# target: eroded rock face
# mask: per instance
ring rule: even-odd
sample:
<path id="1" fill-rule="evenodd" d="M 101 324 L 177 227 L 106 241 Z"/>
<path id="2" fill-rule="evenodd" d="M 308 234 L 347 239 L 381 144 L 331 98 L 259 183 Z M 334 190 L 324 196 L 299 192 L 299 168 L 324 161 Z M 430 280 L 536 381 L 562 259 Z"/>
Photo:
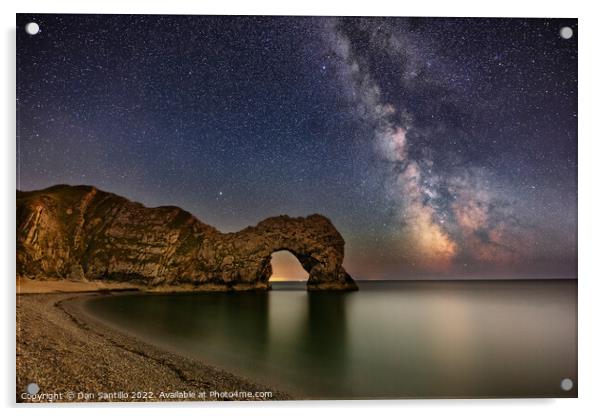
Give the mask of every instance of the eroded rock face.
<path id="1" fill-rule="evenodd" d="M 234 233 L 223 233 L 201 222 L 189 213 L 177 207 L 148 208 L 119 196 L 86 186 L 59 185 L 41 191 L 17 192 L 17 275 L 34 279 L 107 280 L 133 282 L 148 288 L 188 287 L 242 290 L 247 289 L 268 289 L 271 273 L 271 253 L 286 249 L 297 257 L 309 275 L 307 290 L 357 290 L 356 284 L 343 268 L 344 240 L 328 219 L 316 214 L 305 218 L 273 217 Z"/>

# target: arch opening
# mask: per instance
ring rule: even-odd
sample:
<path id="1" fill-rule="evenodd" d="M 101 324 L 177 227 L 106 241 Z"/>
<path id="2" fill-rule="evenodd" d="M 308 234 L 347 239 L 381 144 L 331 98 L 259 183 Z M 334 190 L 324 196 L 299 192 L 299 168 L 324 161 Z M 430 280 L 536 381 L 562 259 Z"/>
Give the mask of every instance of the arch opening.
<path id="1" fill-rule="evenodd" d="M 309 277 L 308 271 L 304 269 L 300 261 L 294 254 L 287 250 L 280 250 L 272 253 L 270 262 L 272 271 L 272 273 L 269 279 L 270 282 L 295 281 L 307 281 Z"/>

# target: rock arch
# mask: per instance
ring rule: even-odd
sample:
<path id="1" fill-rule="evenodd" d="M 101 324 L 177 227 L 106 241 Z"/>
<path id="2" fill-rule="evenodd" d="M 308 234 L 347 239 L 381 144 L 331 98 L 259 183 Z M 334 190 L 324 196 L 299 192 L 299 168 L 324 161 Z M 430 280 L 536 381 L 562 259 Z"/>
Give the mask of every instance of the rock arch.
<path id="1" fill-rule="evenodd" d="M 317 214 L 306 217 L 293 218 L 286 216 L 281 216 L 269 218 L 261 222 L 254 227 L 249 227 L 239 232 L 225 235 L 225 241 L 232 240 L 225 245 L 239 248 L 231 255 L 233 263 L 238 259 L 241 264 L 232 278 L 244 281 L 251 281 L 256 280 L 259 285 L 269 287 L 269 280 L 272 274 L 271 255 L 276 252 L 285 250 L 294 255 L 299 261 L 301 265 L 309 274 L 307 285 L 308 290 L 357 290 L 357 285 L 344 269 L 342 265 L 344 254 L 344 241 L 341 235 L 327 218 Z"/>
<path id="2" fill-rule="evenodd" d="M 345 242 L 330 220 L 318 214 L 296 218 L 285 216 L 273 217 L 234 233 L 222 233 L 179 208 L 171 206 L 148 208 L 119 196 L 87 186 L 59 185 L 39 191 L 17 192 L 17 274 L 22 277 L 39 279 L 114 280 L 129 281 L 150 290 L 192 289 L 205 290 L 232 290 L 269 289 L 272 271 L 270 261 L 272 253 L 282 250 L 291 251 L 309 274 L 307 285 L 308 290 L 357 290 L 356 284 L 342 266 Z"/>

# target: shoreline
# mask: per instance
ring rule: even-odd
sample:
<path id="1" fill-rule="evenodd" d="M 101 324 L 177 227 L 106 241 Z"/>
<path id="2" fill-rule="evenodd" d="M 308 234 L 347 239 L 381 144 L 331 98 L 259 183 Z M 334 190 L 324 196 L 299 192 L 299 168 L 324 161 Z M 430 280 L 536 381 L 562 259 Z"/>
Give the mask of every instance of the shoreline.
<path id="1" fill-rule="evenodd" d="M 271 290 L 271 284 L 254 285 L 241 283 L 230 285 L 223 285 L 210 283 L 201 285 L 196 285 L 185 283 L 174 285 L 169 285 L 149 286 L 140 284 L 116 281 L 95 281 L 81 280 L 77 281 L 64 279 L 46 279 L 42 280 L 17 277 L 16 284 L 17 294 L 81 293 L 105 293 L 127 291 L 138 291 L 142 293 L 164 293 L 195 292 L 215 292 L 238 291 Z"/>
<path id="2" fill-rule="evenodd" d="M 25 403 L 70 402 L 111 402 L 250 400 L 292 400 L 291 396 L 224 370 L 205 364 L 199 360 L 172 353 L 114 329 L 84 311 L 84 303 L 92 296 L 114 296 L 113 292 L 95 292 L 80 293 L 22 293 L 17 295 L 16 380 L 16 401 Z M 23 394 L 32 381 L 41 386 L 38 395 L 48 394 L 44 400 L 34 400 Z"/>

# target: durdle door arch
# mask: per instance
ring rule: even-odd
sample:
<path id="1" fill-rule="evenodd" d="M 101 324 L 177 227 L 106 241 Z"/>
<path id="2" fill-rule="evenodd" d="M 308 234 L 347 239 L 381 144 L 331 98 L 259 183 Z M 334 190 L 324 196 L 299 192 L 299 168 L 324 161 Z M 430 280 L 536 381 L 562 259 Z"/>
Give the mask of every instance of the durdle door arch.
<path id="1" fill-rule="evenodd" d="M 329 219 L 318 214 L 295 218 L 284 216 L 271 217 L 251 227 L 232 233 L 222 233 L 213 227 L 203 223 L 186 211 L 172 206 L 149 208 L 116 195 L 88 186 L 57 185 L 43 190 L 17 193 L 17 272 L 20 277 L 43 280 L 54 279 L 127 282 L 146 290 L 242 290 L 269 289 L 272 271 L 270 263 L 271 256 L 275 251 L 287 250 L 294 255 L 309 274 L 307 290 L 357 290 L 357 285 L 342 266 L 345 241 Z"/>

